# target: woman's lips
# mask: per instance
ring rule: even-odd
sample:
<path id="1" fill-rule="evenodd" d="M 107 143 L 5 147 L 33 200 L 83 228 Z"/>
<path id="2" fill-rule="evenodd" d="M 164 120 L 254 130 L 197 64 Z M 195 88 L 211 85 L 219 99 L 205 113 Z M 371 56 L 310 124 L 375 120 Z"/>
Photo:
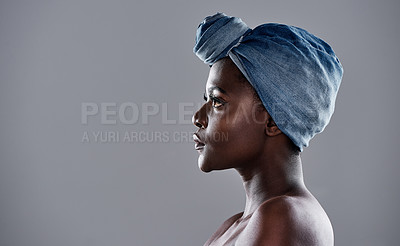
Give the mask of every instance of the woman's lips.
<path id="1" fill-rule="evenodd" d="M 195 149 L 197 150 L 201 150 L 203 149 L 205 145 L 197 134 L 198 133 L 194 133 L 193 135 L 193 139 L 195 143 Z"/>

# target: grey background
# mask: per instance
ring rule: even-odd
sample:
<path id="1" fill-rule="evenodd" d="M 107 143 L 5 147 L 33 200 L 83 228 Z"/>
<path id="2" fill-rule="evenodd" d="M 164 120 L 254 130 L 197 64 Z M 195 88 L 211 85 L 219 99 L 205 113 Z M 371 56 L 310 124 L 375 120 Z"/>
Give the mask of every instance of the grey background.
<path id="1" fill-rule="evenodd" d="M 192 52 L 195 29 L 203 18 L 218 11 L 240 17 L 251 27 L 267 22 L 278 22 L 300 26 L 328 41 L 334 48 L 345 69 L 342 85 L 338 95 L 335 113 L 325 132 L 314 138 L 302 154 L 306 183 L 325 208 L 334 226 L 336 245 L 398 245 L 399 197 L 399 96 L 399 5 L 398 1 L 345 0 L 333 1 L 178 1 L 0 1 L 0 246 L 163 245 L 202 245 L 223 220 L 244 208 L 244 194 L 240 178 L 233 170 L 203 174 L 197 167 L 197 155 L 190 141 L 145 142 L 141 143 L 81 143 L 83 131 L 194 132 L 192 124 L 162 124 L 161 113 L 149 118 L 149 123 L 102 125 L 99 114 L 89 119 L 88 125 L 81 124 L 81 103 L 86 102 L 103 102 L 168 103 L 168 119 L 178 118 L 178 102 L 201 102 L 208 69 Z"/>

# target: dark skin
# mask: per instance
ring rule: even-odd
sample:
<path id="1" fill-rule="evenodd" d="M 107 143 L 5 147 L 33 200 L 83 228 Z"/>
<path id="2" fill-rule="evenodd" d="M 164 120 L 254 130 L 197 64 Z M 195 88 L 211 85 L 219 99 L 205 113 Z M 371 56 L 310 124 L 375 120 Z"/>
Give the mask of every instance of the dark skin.
<path id="1" fill-rule="evenodd" d="M 333 246 L 333 231 L 328 216 L 315 198 L 304 185 L 300 153 L 289 138 L 280 130 L 259 100 L 255 100 L 253 88 L 242 81 L 243 76 L 234 63 L 228 58 L 222 58 L 211 67 L 206 86 L 205 103 L 193 116 L 193 123 L 199 128 L 194 137 L 199 155 L 198 164 L 200 169 L 205 172 L 234 168 L 241 176 L 246 194 L 246 204 L 243 212 L 237 214 L 226 220 L 204 245 L 220 245 L 253 246 L 265 245 L 272 246 L 291 246 L 295 245 L 314 246 Z"/>

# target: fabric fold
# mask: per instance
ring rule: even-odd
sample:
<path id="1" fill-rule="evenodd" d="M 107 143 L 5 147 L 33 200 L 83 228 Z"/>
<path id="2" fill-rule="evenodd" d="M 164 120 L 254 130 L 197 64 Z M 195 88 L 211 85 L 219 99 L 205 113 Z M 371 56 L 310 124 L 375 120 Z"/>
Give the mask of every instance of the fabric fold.
<path id="1" fill-rule="evenodd" d="M 199 25 L 196 37 L 196 44 L 193 50 L 196 55 L 207 64 L 211 65 L 213 63 L 221 58 L 226 56 L 228 52 L 246 32 L 250 31 L 250 28 L 239 18 L 226 16 L 226 15 L 222 13 L 218 13 L 215 15 L 207 18 Z"/>

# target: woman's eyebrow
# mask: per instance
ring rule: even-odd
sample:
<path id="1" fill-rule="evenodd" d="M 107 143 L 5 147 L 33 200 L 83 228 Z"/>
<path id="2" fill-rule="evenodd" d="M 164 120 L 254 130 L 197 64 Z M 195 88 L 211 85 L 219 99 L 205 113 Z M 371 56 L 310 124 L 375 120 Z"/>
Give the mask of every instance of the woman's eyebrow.
<path id="1" fill-rule="evenodd" d="M 211 94 L 213 90 L 217 90 L 224 94 L 228 95 L 228 93 L 223 89 L 217 86 L 213 86 L 208 89 L 208 93 Z"/>

